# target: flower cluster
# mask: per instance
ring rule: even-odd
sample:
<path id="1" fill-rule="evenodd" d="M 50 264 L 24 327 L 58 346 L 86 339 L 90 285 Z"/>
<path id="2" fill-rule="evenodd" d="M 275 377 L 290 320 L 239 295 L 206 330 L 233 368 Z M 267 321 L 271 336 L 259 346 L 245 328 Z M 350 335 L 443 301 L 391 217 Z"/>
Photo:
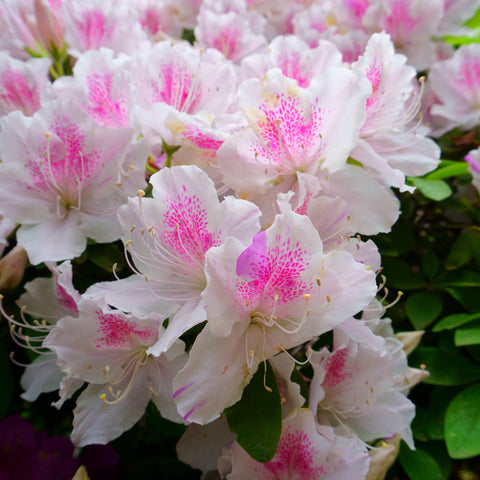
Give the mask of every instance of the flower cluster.
<path id="1" fill-rule="evenodd" d="M 413 449 L 410 425 L 415 413 L 407 391 L 425 374 L 408 367 L 403 345 L 394 335 L 379 294 L 385 284 L 376 280 L 382 264 L 376 245 L 367 237 L 389 231 L 401 212 L 394 191 L 413 191 L 407 177 L 423 175 L 437 168 L 441 150 L 431 138 L 455 127 L 468 129 L 479 122 L 480 51 L 475 45 L 452 52 L 439 38 L 457 33 L 478 5 L 464 0 L 335 0 L 311 2 L 255 0 L 215 1 L 0 0 L 0 242 L 16 227 L 16 241 L 33 265 L 45 264 L 51 274 L 26 283 L 17 317 L 5 312 L 15 341 L 39 354 L 22 376 L 23 398 L 32 402 L 42 393 L 59 389 L 58 409 L 69 398 L 76 399 L 72 437 L 74 444 L 108 443 L 138 422 L 151 400 L 165 419 L 190 425 L 178 446 L 179 457 L 197 468 L 230 479 L 366 479 L 376 440 L 400 436 Z M 273 456 L 262 463 L 251 457 L 229 426 L 228 409 L 238 403 L 258 372 L 272 369 L 281 411 L 281 431 Z M 78 289 L 72 267 L 91 243 L 122 242 L 130 273 Z M 480 178 L 480 153 L 473 151 L 467 156 L 475 178 Z M 425 79 L 416 72 L 430 70 L 425 96 Z M 198 436 L 207 438 L 204 451 L 198 447 Z M 264 379 L 262 389 L 272 392 L 272 385 Z"/>

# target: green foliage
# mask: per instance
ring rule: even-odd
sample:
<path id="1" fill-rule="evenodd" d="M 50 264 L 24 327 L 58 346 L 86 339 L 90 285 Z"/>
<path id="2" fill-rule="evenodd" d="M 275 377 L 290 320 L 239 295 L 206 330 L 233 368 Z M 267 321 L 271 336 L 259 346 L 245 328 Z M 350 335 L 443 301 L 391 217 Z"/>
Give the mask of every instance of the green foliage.
<path id="1" fill-rule="evenodd" d="M 461 391 L 453 400 L 450 404 L 446 412 L 445 425 L 446 443 L 449 453 L 452 458 L 459 459 L 467 458 L 480 454 L 480 384 L 475 384 Z"/>
<path id="2" fill-rule="evenodd" d="M 260 462 L 267 462 L 273 458 L 280 437 L 282 420 L 281 413 L 280 395 L 272 368 L 268 361 L 260 364 L 259 368 L 243 392 L 241 400 L 225 410 L 228 423 L 230 430 L 238 435 L 237 441 L 247 452 L 251 457 Z"/>
<path id="3" fill-rule="evenodd" d="M 443 474 L 439 465 L 434 458 L 424 451 L 419 449 L 412 451 L 403 443 L 402 443 L 400 448 L 399 459 L 402 466 L 409 476 L 411 480 L 424 480 L 428 478 L 430 480 L 445 480 L 446 478 Z"/>

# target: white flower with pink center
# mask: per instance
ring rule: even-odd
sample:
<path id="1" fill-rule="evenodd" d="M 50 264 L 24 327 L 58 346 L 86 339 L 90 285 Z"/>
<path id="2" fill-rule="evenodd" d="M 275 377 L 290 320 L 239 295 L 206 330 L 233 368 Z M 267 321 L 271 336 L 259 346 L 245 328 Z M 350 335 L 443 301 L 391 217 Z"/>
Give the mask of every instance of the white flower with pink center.
<path id="1" fill-rule="evenodd" d="M 108 242 L 120 238 L 120 227 L 116 214 L 119 206 L 126 200 L 126 196 L 144 185 L 143 169 L 146 153 L 142 147 L 143 143 L 130 144 L 134 141 L 132 130 L 119 131 L 95 125 L 91 118 L 72 103 L 66 102 L 49 102 L 30 119 L 15 111 L 3 119 L 0 145 L 1 163 L 0 201 L 2 213 L 7 212 L 10 219 L 22 224 L 17 233 L 18 243 L 26 249 L 32 263 L 69 259 L 82 254 L 88 236 L 99 242 Z"/>
<path id="2" fill-rule="evenodd" d="M 255 195 L 263 195 L 275 185 L 282 192 L 290 190 L 283 185 L 286 176 L 293 175 L 298 171 L 315 174 L 319 171 L 333 172 L 345 165 L 350 151 L 357 141 L 359 129 L 364 119 L 366 99 L 370 92 L 370 86 L 365 78 L 354 75 L 348 68 L 330 68 L 324 75 L 314 78 L 307 89 L 300 88 L 295 80 L 285 77 L 279 69 L 270 69 L 262 80 L 251 79 L 242 83 L 239 90 L 240 104 L 251 126 L 233 135 L 218 149 L 217 158 L 226 184 L 241 192 L 251 192 Z"/>
<path id="3" fill-rule="evenodd" d="M 177 371 L 185 364 L 186 356 L 183 342 L 176 342 L 169 351 L 157 357 L 147 354 L 148 348 L 154 344 L 162 333 L 161 318 L 155 315 L 141 319 L 113 310 L 102 308 L 95 302 L 85 299 L 78 304 L 79 312 L 78 317 L 65 316 L 56 324 L 43 344 L 57 354 L 57 362 L 63 372 L 69 377 L 82 380 L 89 384 L 77 400 L 77 406 L 74 412 L 74 428 L 71 439 L 80 446 L 93 443 L 107 443 L 120 435 L 135 424 L 143 414 L 148 402 L 152 400 L 165 418 L 177 421 L 179 417 L 172 401 L 172 380 Z"/>
<path id="4" fill-rule="evenodd" d="M 229 237 L 222 246 L 207 251 L 205 271 L 207 276 L 207 286 L 202 295 L 207 313 L 207 325 L 197 338 L 190 352 L 189 362 L 175 380 L 175 398 L 180 412 L 186 420 L 204 424 L 217 418 L 224 409 L 237 401 L 260 363 L 283 351 L 301 344 L 330 329 L 354 312 L 361 310 L 376 295 L 375 274 L 365 266 L 356 262 L 348 252 L 322 253 L 322 244 L 317 232 L 307 217 L 290 212 L 276 216 L 272 226 L 254 237 L 253 242 L 247 249 L 236 239 Z M 213 388 L 216 396 L 210 395 Z"/>
<path id="5" fill-rule="evenodd" d="M 464 129 L 470 129 L 478 126 L 480 119 L 480 45 L 476 44 L 460 46 L 452 58 L 435 63 L 432 67 L 429 74 L 429 84 L 438 102 L 431 107 L 431 115 L 447 120 L 452 128 L 456 126 Z"/>
<path id="6" fill-rule="evenodd" d="M 238 62 L 247 55 L 263 50 L 267 46 L 267 41 L 264 35 L 266 20 L 262 15 L 254 10 L 247 10 L 247 5 L 244 0 L 226 1 L 204 1 L 197 18 L 197 25 L 194 30 L 197 46 L 214 48 L 220 52 L 228 59 Z"/>
<path id="7" fill-rule="evenodd" d="M 386 31 L 391 37 L 397 51 L 406 55 L 411 65 L 420 70 L 430 67 L 436 58 L 433 38 L 437 33 L 443 14 L 444 0 L 378 0 L 370 5 L 363 17 L 362 24 L 371 32 L 377 32 Z"/>
<path id="8" fill-rule="evenodd" d="M 114 0 L 85 0 L 78 2 L 71 0 L 63 0 L 61 11 L 65 26 L 65 40 L 77 56 L 79 52 L 107 47 L 117 52 L 132 53 L 137 51 L 139 45 L 148 44 L 147 36 L 141 27 L 136 10 L 132 8 L 126 3 L 120 4 Z"/>
<path id="9" fill-rule="evenodd" d="M 369 469 L 370 458 L 365 448 L 360 445 L 354 438 L 348 438 L 333 434 L 332 430 L 324 426 L 318 427 L 312 414 L 308 409 L 298 409 L 282 422 L 282 431 L 275 455 L 272 460 L 265 463 L 261 463 L 254 460 L 237 444 L 232 447 L 231 452 L 232 472 L 225 477 L 229 480 L 241 480 L 245 479 L 262 480 L 364 480 Z"/>
<path id="10" fill-rule="evenodd" d="M 401 54 L 396 54 L 389 35 L 382 33 L 372 35 L 367 44 L 364 54 L 352 66 L 353 70 L 367 77 L 372 87 L 372 92 L 366 103 L 366 117 L 360 131 L 360 138 L 351 156 L 358 161 L 382 183 L 388 186 L 398 187 L 402 190 L 408 189 L 405 184 L 405 175 L 418 176 L 426 174 L 437 166 L 440 154 L 438 146 L 419 131 L 422 88 L 419 89 L 414 68 L 406 65 L 407 58 Z"/>
<path id="11" fill-rule="evenodd" d="M 280 36 L 275 38 L 270 44 L 266 53 L 262 53 L 251 55 L 243 59 L 241 66 L 241 75 L 244 79 L 251 78 L 261 78 L 265 75 L 267 71 L 273 68 L 280 68 L 282 72 L 285 76 L 296 80 L 300 88 L 307 88 L 314 77 L 322 74 L 330 67 L 342 67 L 342 55 L 336 46 L 332 43 L 325 40 L 321 40 L 316 48 L 310 48 L 307 43 L 297 36 L 292 35 L 290 36 Z"/>
<path id="12" fill-rule="evenodd" d="M 188 138 L 178 138 L 183 130 L 170 127 L 168 122 L 174 122 L 178 112 L 192 117 L 192 122 L 203 132 L 204 128 L 202 121 L 207 122 L 210 127 L 205 131 L 205 135 L 210 135 L 209 130 L 216 116 L 231 110 L 236 97 L 236 74 L 232 67 L 219 52 L 213 49 L 202 50 L 183 42 L 172 44 L 169 40 L 157 44 L 136 57 L 130 67 L 130 80 L 132 87 L 132 98 L 137 106 L 137 114 L 139 126 L 144 136 L 152 143 L 164 141 L 169 145 L 188 143 Z M 194 119 L 197 115 L 201 116 L 199 123 Z M 181 115 L 178 122 L 185 123 Z"/>
<path id="13" fill-rule="evenodd" d="M 53 94 L 55 98 L 64 99 L 74 101 L 80 106 L 100 125 L 116 128 L 126 128 L 130 125 L 131 97 L 130 91 L 128 65 L 133 60 L 125 55 L 114 59 L 114 52 L 105 48 L 98 50 L 91 50 L 81 55 L 73 68 L 74 77 L 61 77 L 53 83 Z"/>
<path id="14" fill-rule="evenodd" d="M 18 110 L 22 112 L 26 115 L 33 115 L 40 107 L 42 98 L 50 83 L 48 79 L 48 70 L 51 62 L 47 59 L 31 59 L 25 62 L 11 58 L 7 53 L 0 53 L 0 116 L 5 115 L 10 112 Z"/>
<path id="15" fill-rule="evenodd" d="M 126 279 L 96 286 L 89 291 L 103 292 L 108 303 L 124 310 L 145 316 L 154 311 L 170 318 L 166 332 L 148 352 L 156 355 L 169 348 L 172 343 L 190 328 L 207 319 L 201 294 L 207 283 L 204 271 L 205 255 L 211 248 L 223 244 L 228 237 L 235 237 L 245 249 L 259 229 L 258 219 L 260 212 L 256 206 L 246 201 L 229 197 L 220 202 L 213 183 L 204 172 L 195 166 L 178 166 L 164 169 L 152 176 L 150 181 L 153 186 L 153 198 L 132 198 L 127 205 L 120 209 L 119 216 L 126 235 L 124 239 L 127 250 L 133 260 L 136 274 Z"/>
<path id="16" fill-rule="evenodd" d="M 410 425 L 415 413 L 415 406 L 401 391 L 404 387 L 408 369 L 405 352 L 401 343 L 393 338 L 374 335 L 368 326 L 355 319 L 349 319 L 334 330 L 334 345 L 331 353 L 326 349 L 313 353 L 310 361 L 315 372 L 311 384 L 309 406 L 318 416 L 321 423 L 329 423 L 337 428 L 338 432 L 344 434 L 353 434 L 363 441 L 369 442 L 379 438 L 389 438 L 399 433 L 412 449 L 413 441 Z"/>

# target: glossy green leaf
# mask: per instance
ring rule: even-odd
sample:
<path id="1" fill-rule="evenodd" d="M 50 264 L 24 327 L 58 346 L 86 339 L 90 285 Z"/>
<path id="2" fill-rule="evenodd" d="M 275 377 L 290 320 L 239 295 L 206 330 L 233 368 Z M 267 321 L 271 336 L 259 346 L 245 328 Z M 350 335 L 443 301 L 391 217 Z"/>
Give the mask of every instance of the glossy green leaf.
<path id="1" fill-rule="evenodd" d="M 462 270 L 448 272 L 442 276 L 441 280 L 438 285 L 440 287 L 480 287 L 480 272 L 471 270 L 466 270 L 462 269 Z"/>
<path id="2" fill-rule="evenodd" d="M 425 197 L 436 201 L 440 201 L 446 199 L 452 194 L 452 190 L 450 186 L 443 180 L 429 180 L 422 178 L 415 177 L 410 179 L 413 185 L 417 187 Z"/>
<path id="3" fill-rule="evenodd" d="M 424 383 L 448 386 L 463 385 L 474 381 L 480 379 L 480 366 L 470 360 L 458 351 L 443 348 L 427 347 L 418 347 L 409 357 L 409 365 L 418 368 L 422 366 L 431 374 L 423 380 Z"/>
<path id="4" fill-rule="evenodd" d="M 480 454 L 480 384 L 475 384 L 461 391 L 451 402 L 447 410 L 445 420 L 445 438 L 448 451 L 451 457 L 457 459 L 462 459 L 472 457 Z"/>
<path id="5" fill-rule="evenodd" d="M 417 448 L 416 450 L 411 450 L 402 442 L 400 447 L 399 458 L 401 465 L 411 480 L 445 480 L 440 467 L 433 457 L 424 451 Z"/>
<path id="6" fill-rule="evenodd" d="M 446 269 L 450 270 L 457 269 L 465 265 L 471 261 L 474 255 L 475 250 L 477 246 L 477 241 L 480 237 L 480 232 L 473 230 L 467 230 L 459 235 L 452 245 L 451 249 L 446 259 L 445 264 Z"/>
<path id="7" fill-rule="evenodd" d="M 467 310 L 472 313 L 476 313 L 480 311 L 480 296 L 478 287 L 464 287 L 460 288 L 445 288 L 445 290 L 463 306 Z"/>
<path id="8" fill-rule="evenodd" d="M 237 441 L 252 458 L 260 462 L 267 462 L 273 458 L 281 434 L 281 404 L 280 395 L 273 371 L 268 361 L 260 364 L 259 368 L 248 385 L 244 389 L 241 400 L 225 410 L 228 423 L 231 431 L 237 434 Z M 267 369 L 265 374 L 265 364 Z"/>
<path id="9" fill-rule="evenodd" d="M 455 345 L 459 346 L 476 345 L 480 344 L 480 321 L 476 321 L 472 322 L 467 325 L 457 329 L 454 337 Z"/>
<path id="10" fill-rule="evenodd" d="M 422 258 L 422 271 L 429 280 L 433 279 L 437 274 L 440 268 L 440 261 L 437 255 L 431 250 L 426 250 Z"/>
<path id="11" fill-rule="evenodd" d="M 465 162 L 456 162 L 440 168 L 439 168 L 425 177 L 425 179 L 430 180 L 438 180 L 454 176 L 466 174 L 468 171 L 468 164 Z"/>
<path id="12" fill-rule="evenodd" d="M 429 397 L 428 402 L 425 407 L 416 406 L 416 414 L 412 424 L 412 429 L 415 439 L 425 442 L 431 440 L 444 440 L 444 421 L 447 408 L 455 393 L 455 389 L 447 389 L 443 387 L 433 387 Z"/>
<path id="13" fill-rule="evenodd" d="M 421 291 L 419 292 L 415 292 L 408 296 L 405 306 L 407 315 L 415 329 L 421 330 L 434 321 L 441 313 L 443 305 L 441 295 L 436 292 Z"/>
<path id="14" fill-rule="evenodd" d="M 474 314 L 462 313 L 460 314 L 456 314 L 445 317 L 441 320 L 433 327 L 432 331 L 437 332 L 444 330 L 453 329 L 462 325 L 466 324 L 475 320 L 480 319 L 480 314 Z"/>

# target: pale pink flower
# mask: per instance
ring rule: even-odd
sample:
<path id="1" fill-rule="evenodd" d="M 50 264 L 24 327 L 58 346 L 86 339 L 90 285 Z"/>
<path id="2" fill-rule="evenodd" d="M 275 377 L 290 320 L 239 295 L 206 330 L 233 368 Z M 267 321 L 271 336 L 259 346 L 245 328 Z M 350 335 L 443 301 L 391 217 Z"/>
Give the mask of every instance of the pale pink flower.
<path id="1" fill-rule="evenodd" d="M 203 50 L 192 46 L 185 42 L 174 43 L 164 40 L 136 57 L 130 68 L 130 81 L 133 89 L 132 96 L 134 103 L 138 106 L 137 113 L 139 128 L 153 146 L 163 140 L 168 146 L 189 143 L 188 138 L 203 136 L 209 137 L 215 117 L 231 110 L 236 97 L 236 74 L 232 67 L 217 50 L 211 49 Z M 185 120 L 185 115 L 194 117 L 201 116 L 197 119 Z M 183 126 L 193 123 L 191 127 Z M 174 121 L 178 117 L 178 122 Z"/>
<path id="2" fill-rule="evenodd" d="M 322 244 L 317 232 L 307 217 L 291 213 L 276 216 L 272 227 L 254 236 L 253 243 L 247 249 L 236 239 L 228 238 L 223 245 L 207 252 L 205 269 L 208 281 L 203 297 L 207 313 L 207 325 L 197 338 L 190 352 L 189 362 L 175 380 L 175 398 L 180 412 L 186 420 L 202 423 L 207 423 L 218 417 L 222 410 L 237 401 L 260 363 L 283 351 L 301 344 L 329 330 L 352 312 L 362 309 L 376 293 L 374 273 L 365 266 L 357 262 L 346 252 L 322 253 Z M 210 395 L 214 387 L 216 395 Z"/>
<path id="3" fill-rule="evenodd" d="M 254 10 L 247 11 L 245 0 L 212 0 L 202 2 L 194 32 L 197 46 L 215 48 L 227 58 L 233 61 L 238 62 L 247 55 L 264 49 L 268 43 L 263 33 L 266 22 L 264 17 Z"/>
<path id="4" fill-rule="evenodd" d="M 123 280 L 100 285 L 89 291 L 103 291 L 107 302 L 123 310 L 144 316 L 153 311 L 170 317 L 166 332 L 148 352 L 157 355 L 164 351 L 187 330 L 207 319 L 201 295 L 207 283 L 204 271 L 205 256 L 209 249 L 223 244 L 228 237 L 235 237 L 245 248 L 259 229 L 258 219 L 260 212 L 256 206 L 246 201 L 229 197 L 220 202 L 213 183 L 204 172 L 195 166 L 177 166 L 164 169 L 152 176 L 150 181 L 153 186 L 153 198 L 132 198 L 118 213 L 125 232 L 124 243 L 133 261 L 136 274 Z"/>
<path id="5" fill-rule="evenodd" d="M 480 149 L 476 149 L 469 152 L 467 156 L 465 156 L 465 161 L 467 161 L 469 165 L 469 171 L 473 178 L 472 183 L 480 193 Z"/>
<path id="6" fill-rule="evenodd" d="M 67 76 L 57 79 L 53 85 L 52 97 L 76 102 L 82 108 L 100 125 L 116 128 L 125 128 L 131 126 L 130 115 L 132 108 L 128 66 L 133 60 L 125 55 L 115 58 L 114 51 L 104 48 L 97 50 L 91 50 L 81 55 L 75 64 L 73 71 L 74 77 Z"/>
<path id="7" fill-rule="evenodd" d="M 421 118 L 419 112 L 421 105 L 420 98 L 422 91 L 418 88 L 415 69 L 406 64 L 407 58 L 401 54 L 396 54 L 390 36 L 384 33 L 372 35 L 368 42 L 364 53 L 352 67 L 354 71 L 367 77 L 372 87 L 372 92 L 366 103 L 366 119 L 360 130 L 360 138 L 351 156 L 362 163 L 379 181 L 388 186 L 398 187 L 401 191 L 409 189 L 405 184 L 405 175 L 421 176 L 436 168 L 439 162 L 440 150 L 434 142 L 423 135 L 419 127 Z"/>
<path id="8" fill-rule="evenodd" d="M 44 92 L 49 88 L 50 84 L 48 77 L 48 70 L 51 62 L 47 59 L 31 59 L 26 62 L 21 61 L 13 58 L 4 52 L 0 54 L 0 116 L 5 115 L 10 112 L 18 110 L 29 116 L 33 115 L 40 107 Z"/>
<path id="9" fill-rule="evenodd" d="M 126 3 L 120 3 L 114 0 L 83 0 L 79 2 L 72 0 L 63 0 L 61 10 L 65 26 L 65 39 L 76 56 L 81 52 L 102 47 L 110 48 L 116 52 L 132 53 L 137 51 L 139 46 L 148 44 L 147 36 L 140 24 L 136 10 Z"/>
<path id="10" fill-rule="evenodd" d="M 269 45 L 266 53 L 253 54 L 243 59 L 241 65 L 241 78 L 262 78 L 270 69 L 278 67 L 286 77 L 296 80 L 299 87 L 304 88 L 308 87 L 314 77 L 323 74 L 329 67 L 342 67 L 342 56 L 335 44 L 322 39 L 315 48 L 310 48 L 307 43 L 297 36 L 278 36 Z"/>
<path id="11" fill-rule="evenodd" d="M 177 421 L 179 417 L 171 399 L 172 393 L 172 381 L 175 374 L 185 363 L 186 358 L 183 341 L 176 342 L 169 351 L 157 358 L 147 353 L 148 348 L 157 341 L 162 332 L 161 317 L 154 315 L 141 319 L 99 306 L 96 302 L 84 298 L 78 305 L 79 312 L 78 317 L 67 316 L 62 318 L 52 330 L 43 344 L 57 354 L 57 362 L 63 372 L 69 377 L 79 379 L 89 383 L 77 400 L 74 416 L 72 440 L 80 446 L 93 443 L 107 443 L 120 435 L 134 425 L 142 415 L 151 399 L 165 418 Z"/>
<path id="12" fill-rule="evenodd" d="M 17 233 L 18 243 L 24 246 L 32 263 L 69 259 L 81 254 L 85 247 L 87 236 L 99 242 L 108 242 L 120 238 L 120 227 L 116 214 L 119 205 L 126 201 L 126 197 L 144 185 L 143 169 L 146 153 L 140 142 L 133 144 L 133 131 L 108 129 L 94 124 L 90 117 L 70 102 L 49 102 L 30 119 L 15 111 L 3 118 L 0 145 L 1 162 L 0 201 L 2 213 L 8 212 L 9 219 L 22 224 Z"/>
<path id="13" fill-rule="evenodd" d="M 449 35 L 467 35 L 470 29 L 464 26 L 465 22 L 472 17 L 480 6 L 479 0 L 445 0 L 444 5 L 444 14 L 440 23 L 437 33 L 438 36 Z"/>
<path id="14" fill-rule="evenodd" d="M 265 463 L 261 463 L 254 460 L 237 444 L 233 445 L 231 453 L 232 471 L 225 477 L 229 480 L 243 480 L 247 478 L 253 480 L 273 480 L 278 479 L 301 480 L 364 480 L 369 468 L 370 458 L 365 448 L 352 437 L 348 438 L 337 435 L 330 429 L 324 426 L 320 428 L 316 423 L 312 413 L 307 409 L 298 409 L 282 422 L 282 432 L 275 455 L 272 460 Z"/>
<path id="15" fill-rule="evenodd" d="M 433 105 L 430 111 L 433 117 L 439 117 L 446 120 L 452 126 L 468 129 L 476 127 L 480 122 L 480 45 L 476 44 L 460 46 L 452 58 L 435 63 L 430 70 L 429 83 L 432 91 L 438 100 L 438 103 Z"/>
<path id="16" fill-rule="evenodd" d="M 299 171 L 315 175 L 318 171 L 333 172 L 345 165 L 350 151 L 357 141 L 359 129 L 364 119 L 366 99 L 370 92 L 370 86 L 365 78 L 356 76 L 347 68 L 330 68 L 322 75 L 314 78 L 307 89 L 300 88 L 295 80 L 285 77 L 278 68 L 268 71 L 262 80 L 251 79 L 243 82 L 239 90 L 240 104 L 250 126 L 227 139 L 217 152 L 218 163 L 223 173 L 225 184 L 242 193 L 246 192 L 261 196 L 278 184 L 280 193 L 288 191 L 291 184 L 285 179 Z"/>
<path id="17" fill-rule="evenodd" d="M 362 22 L 369 32 L 375 32 L 386 31 L 391 37 L 397 51 L 406 55 L 410 64 L 420 70 L 428 68 L 432 65 L 436 58 L 433 38 L 436 34 L 443 15 L 443 8 L 444 0 L 378 0 L 371 4 L 365 13 Z"/>
<path id="18" fill-rule="evenodd" d="M 413 440 L 410 425 L 415 413 L 415 407 L 401 390 L 405 383 L 404 378 L 408 372 L 406 357 L 402 343 L 390 337 L 385 338 L 373 334 L 369 327 L 362 322 L 352 318 L 339 325 L 334 331 L 333 349 L 331 353 L 325 348 L 319 352 L 314 352 L 310 361 L 314 370 L 314 375 L 311 383 L 309 405 L 313 412 L 317 412 L 321 424 L 327 422 L 336 427 L 339 432 L 355 436 L 363 441 L 369 442 L 378 438 L 390 438 L 399 432 L 408 445 L 413 449 Z"/>

